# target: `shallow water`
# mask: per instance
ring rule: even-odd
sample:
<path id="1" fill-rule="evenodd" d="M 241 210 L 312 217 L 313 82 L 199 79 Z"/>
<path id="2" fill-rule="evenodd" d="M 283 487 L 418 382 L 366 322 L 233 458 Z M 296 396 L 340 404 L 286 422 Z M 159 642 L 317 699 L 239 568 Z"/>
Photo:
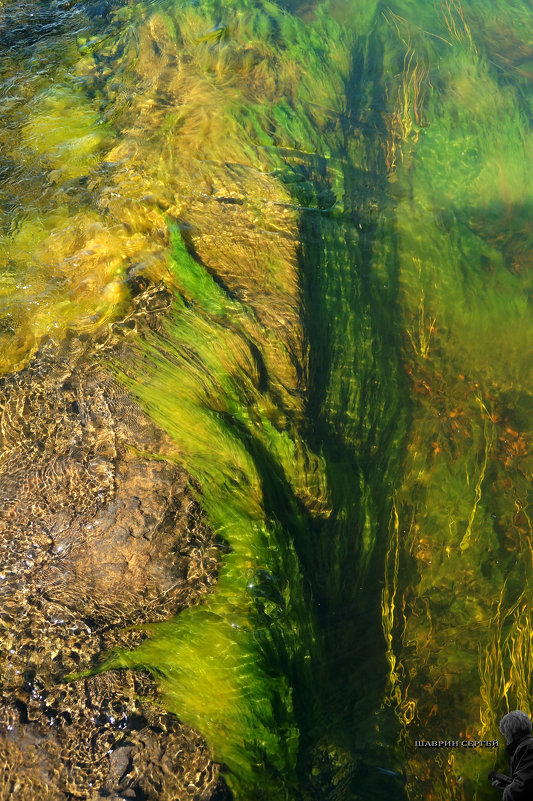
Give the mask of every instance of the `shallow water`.
<path id="1" fill-rule="evenodd" d="M 487 772 L 506 765 L 500 748 L 418 748 L 416 740 L 495 740 L 498 720 L 510 708 L 530 712 L 531 538 L 530 460 L 532 332 L 530 308 L 533 16 L 527 2 L 366 2 L 288 3 L 149 2 L 25 3 L 8 0 L 0 5 L 2 264 L 1 366 L 4 372 L 23 369 L 46 339 L 59 341 L 73 331 L 100 332 L 129 311 L 131 275 L 166 284 L 175 293 L 172 313 L 159 334 L 134 341 L 130 363 L 107 365 L 175 442 L 174 459 L 189 471 L 212 528 L 228 545 L 215 590 L 204 603 L 153 629 L 153 637 L 136 651 L 111 657 L 104 665 L 146 667 L 158 674 L 165 706 L 205 736 L 237 799 L 489 799 Z"/>

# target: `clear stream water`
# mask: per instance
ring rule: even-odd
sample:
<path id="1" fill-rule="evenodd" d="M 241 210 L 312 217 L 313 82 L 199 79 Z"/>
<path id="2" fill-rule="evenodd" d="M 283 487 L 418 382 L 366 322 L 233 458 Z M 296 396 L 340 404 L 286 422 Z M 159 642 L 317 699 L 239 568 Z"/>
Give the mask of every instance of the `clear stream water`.
<path id="1" fill-rule="evenodd" d="M 47 2 L 0 1 L 1 370 L 23 370 L 45 337 L 60 341 L 70 330 L 98 331 L 128 311 L 128 275 L 165 282 L 174 294 L 174 309 L 162 333 L 133 342 L 131 363 L 108 366 L 174 440 L 176 460 L 195 478 L 210 525 L 228 543 L 215 592 L 202 604 L 157 627 L 139 650 L 109 657 L 103 668 L 148 667 L 158 676 L 164 705 L 204 734 L 237 800 L 491 799 L 487 770 L 505 767 L 500 748 L 416 748 L 416 740 L 497 740 L 497 722 L 509 708 L 531 711 L 532 561 L 531 519 L 532 321 L 531 317 L 533 12 L 526 0 L 333 0 L 322 2 L 239 0 Z"/>

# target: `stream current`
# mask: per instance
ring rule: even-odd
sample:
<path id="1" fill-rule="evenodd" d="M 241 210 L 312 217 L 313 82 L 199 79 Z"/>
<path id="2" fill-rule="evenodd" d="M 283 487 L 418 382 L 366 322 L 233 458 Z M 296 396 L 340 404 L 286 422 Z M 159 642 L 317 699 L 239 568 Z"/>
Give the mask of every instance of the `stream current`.
<path id="1" fill-rule="evenodd" d="M 532 712 L 531 366 L 533 15 L 526 0 L 287 1 L 149 0 L 145 2 L 4 0 L 0 4 L 0 207 L 1 531 L 5 589 L 0 588 L 4 670 L 1 792 L 17 799 L 128 797 L 306 801 L 488 801 L 494 795 L 486 774 L 506 768 L 502 747 L 462 747 L 461 742 L 499 740 L 498 720 L 511 708 Z M 64 749 L 90 737 L 93 722 L 103 773 L 95 774 Z M 40 714 L 59 735 L 39 763 Z M 420 748 L 421 740 L 442 741 L 440 748 Z"/>

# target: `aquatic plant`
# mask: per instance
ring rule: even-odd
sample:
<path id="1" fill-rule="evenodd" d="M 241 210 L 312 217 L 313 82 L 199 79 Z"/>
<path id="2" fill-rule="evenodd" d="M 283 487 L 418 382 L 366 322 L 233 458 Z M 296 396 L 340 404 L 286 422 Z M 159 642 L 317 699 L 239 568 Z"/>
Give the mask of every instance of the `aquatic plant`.
<path id="1" fill-rule="evenodd" d="M 520 404 L 525 403 L 531 326 L 526 307 L 526 286 L 518 255 L 531 233 L 525 211 L 531 204 L 528 172 L 531 132 L 523 111 L 520 85 L 499 91 L 499 73 L 484 54 L 485 42 L 479 26 L 471 24 L 475 4 L 443 4 L 431 23 L 402 11 L 412 38 L 404 44 L 424 37 L 428 87 L 419 113 L 424 125 L 403 147 L 407 157 L 393 166 L 401 315 L 405 332 L 403 359 L 413 392 L 413 418 L 402 486 L 398 493 L 383 601 L 383 626 L 389 642 L 390 699 L 405 727 L 404 746 L 411 754 L 407 787 L 410 798 L 445 797 L 484 797 L 484 776 L 495 755 L 451 751 L 439 758 L 417 753 L 412 742 L 438 727 L 448 737 L 498 738 L 496 722 L 509 705 L 529 704 L 522 689 L 529 679 L 528 651 L 522 638 L 528 627 L 519 610 L 532 591 L 528 546 L 511 546 L 506 539 L 517 509 L 525 509 L 525 450 L 518 472 L 509 473 L 510 461 L 503 456 L 511 419 L 524 419 Z M 389 136 L 398 139 L 392 110 Z M 528 515 L 520 513 L 529 542 Z M 522 427 L 515 438 L 528 437 Z"/>
<path id="2" fill-rule="evenodd" d="M 165 338 L 146 347 L 139 363 L 128 366 L 145 377 L 143 383 L 121 376 L 153 417 L 176 441 L 176 456 L 201 486 L 199 498 L 215 531 L 228 542 L 229 548 L 220 569 L 216 591 L 201 608 L 183 611 L 176 621 L 156 627 L 154 637 L 131 655 L 121 655 L 106 666 L 133 665 L 151 667 L 161 676 L 165 703 L 185 721 L 203 731 L 217 756 L 232 770 L 231 782 L 243 792 L 264 792 L 265 797 L 277 787 L 294 785 L 298 734 L 293 715 L 291 689 L 286 673 L 291 659 L 304 671 L 312 636 L 312 620 L 305 614 L 302 578 L 291 541 L 302 522 L 295 498 L 291 499 L 289 478 L 303 466 L 293 439 L 272 425 L 257 385 L 258 377 L 250 345 L 239 321 L 244 312 L 184 250 L 178 228 L 174 227 L 174 271 L 179 288 L 174 316 Z"/>
<path id="3" fill-rule="evenodd" d="M 350 138 L 348 124 L 334 125 L 337 116 L 353 125 L 368 109 L 355 98 L 361 77 L 353 63 L 354 34 L 330 18 L 325 7 L 317 7 L 314 25 L 306 25 L 269 4 L 240 9 L 227 21 L 216 4 L 206 4 L 173 14 L 176 36 L 191 55 L 189 69 L 195 76 L 195 93 L 181 112 L 180 128 L 165 127 L 186 154 L 193 147 L 195 170 L 207 170 L 202 152 L 217 132 L 208 167 L 231 158 L 252 171 L 242 203 L 257 205 L 255 183 L 269 170 L 275 206 L 289 208 L 281 227 L 299 237 L 300 289 L 294 259 L 275 257 L 261 232 L 263 252 L 246 252 L 236 272 L 221 241 L 213 249 L 204 231 L 206 223 L 186 204 L 180 206 L 181 229 L 193 259 L 172 222 L 172 274 L 177 293 L 175 312 L 164 338 L 145 344 L 122 378 L 150 415 L 176 440 L 176 456 L 198 482 L 211 525 L 229 544 L 216 592 L 202 607 L 182 613 L 175 622 L 153 629 L 153 637 L 137 651 L 112 658 L 105 666 L 146 666 L 159 674 L 166 703 L 182 718 L 204 732 L 216 756 L 231 768 L 228 780 L 240 798 L 267 796 L 275 790 L 279 797 L 320 796 L 336 785 L 349 796 L 359 749 L 353 746 L 382 684 L 381 672 L 370 682 L 370 664 L 353 667 L 363 657 L 359 634 L 341 621 L 369 607 L 370 572 L 391 501 L 396 450 L 403 434 L 399 391 L 394 382 L 381 383 L 377 376 L 390 376 L 395 357 L 384 307 L 390 296 L 373 277 L 366 283 L 358 272 L 382 260 L 369 198 L 355 196 L 356 177 L 375 182 L 381 156 Z M 297 331 L 301 291 L 310 326 L 308 363 Z M 216 116 L 207 122 L 199 105 L 204 92 L 215 102 Z M 290 290 L 282 319 L 266 317 L 273 302 L 277 307 Z M 351 214 L 365 221 L 365 235 L 353 236 Z M 283 100 L 270 107 L 264 99 L 282 88 Z M 275 606 L 280 608 L 266 623 L 261 603 Z M 226 35 L 213 38 L 202 33 L 223 24 Z M 254 224 L 261 227 L 267 208 L 259 206 Z M 190 141 L 196 122 L 202 126 L 203 138 Z M 242 45 L 255 52 L 243 68 Z M 362 699 L 360 669 L 367 678 L 366 698 Z M 392 266 L 386 261 L 376 266 L 382 277 Z M 339 103 L 339 87 L 349 98 L 345 109 Z M 237 196 L 226 176 L 225 196 Z M 258 267 L 268 270 L 261 294 L 255 287 L 265 280 Z M 142 63 L 143 33 L 135 68 Z M 363 38 L 361 55 L 371 51 Z"/>
<path id="4" fill-rule="evenodd" d="M 463 798 L 480 797 L 492 756 L 451 752 L 430 759 L 412 744 L 435 723 L 449 737 L 497 737 L 496 719 L 512 705 L 527 709 L 530 682 L 531 512 L 528 490 L 531 399 L 528 261 L 531 250 L 531 11 L 525 3 L 398 0 L 383 7 L 374 0 L 307 4 L 209 0 L 188 4 L 167 1 L 116 5 L 104 29 L 82 11 L 60 56 L 50 40 L 7 54 L 2 64 L 8 125 L 2 131 L 5 221 L 0 251 L 8 266 L 1 282 L 3 370 L 22 369 L 46 335 L 58 340 L 72 329 L 98 332 L 127 310 L 130 285 L 140 277 L 165 282 L 175 299 L 168 320 L 144 342 L 131 337 L 131 362 L 108 365 L 176 444 L 173 458 L 186 468 L 209 524 L 226 545 L 216 590 L 203 604 L 149 630 L 150 636 L 136 652 L 111 655 L 103 667 L 146 667 L 159 678 L 165 705 L 204 734 L 217 759 L 225 763 L 236 798 Z M 22 69 L 26 76 L 17 95 L 10 80 Z"/>

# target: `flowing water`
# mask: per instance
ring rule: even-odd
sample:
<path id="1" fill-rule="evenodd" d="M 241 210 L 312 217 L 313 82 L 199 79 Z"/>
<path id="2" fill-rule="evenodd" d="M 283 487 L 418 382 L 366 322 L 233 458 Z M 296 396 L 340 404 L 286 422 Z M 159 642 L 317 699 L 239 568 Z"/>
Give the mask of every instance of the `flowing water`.
<path id="1" fill-rule="evenodd" d="M 501 749 L 416 746 L 416 740 L 497 740 L 499 718 L 511 708 L 531 712 L 532 560 L 530 475 L 532 323 L 530 312 L 533 184 L 533 14 L 527 0 L 339 0 L 274 3 L 263 0 L 149 0 L 145 2 L 4 0 L 0 2 L 1 128 L 1 365 L 4 373 L 25 369 L 44 342 L 57 342 L 77 331 L 93 335 L 128 314 L 131 275 L 165 285 L 173 294 L 173 307 L 152 334 L 132 335 L 129 362 L 109 360 L 107 367 L 173 441 L 172 458 L 186 469 L 209 524 L 226 546 L 215 589 L 201 604 L 150 628 L 151 637 L 135 650 L 102 656 L 102 669 L 147 668 L 157 676 L 164 706 L 205 737 L 237 801 L 265 798 L 292 801 L 491 799 L 488 770 L 503 767 Z"/>

